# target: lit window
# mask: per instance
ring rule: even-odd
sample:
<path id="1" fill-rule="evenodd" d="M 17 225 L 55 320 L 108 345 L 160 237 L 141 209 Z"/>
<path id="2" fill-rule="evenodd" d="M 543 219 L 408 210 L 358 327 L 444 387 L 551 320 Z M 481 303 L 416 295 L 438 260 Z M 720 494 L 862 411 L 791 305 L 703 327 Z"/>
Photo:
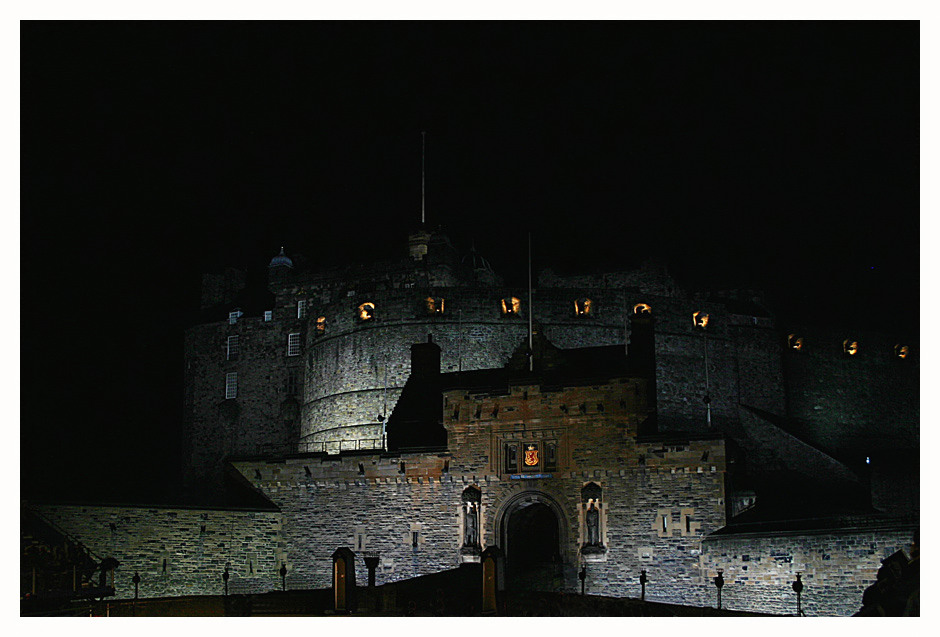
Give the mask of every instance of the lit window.
<path id="1" fill-rule="evenodd" d="M 501 300 L 502 313 L 505 315 L 509 315 L 518 314 L 521 309 L 521 303 L 519 299 L 515 297 L 508 297 Z"/>
<path id="2" fill-rule="evenodd" d="M 236 335 L 232 336 L 229 336 L 227 340 L 227 360 L 237 360 L 239 352 L 239 337 Z"/>
<path id="3" fill-rule="evenodd" d="M 800 337 L 795 334 L 790 334 L 788 337 L 788 348 L 794 350 L 799 351 L 802 349 L 804 342 L 802 337 Z"/>
<path id="4" fill-rule="evenodd" d="M 904 359 L 908 356 L 910 351 L 909 346 L 899 344 L 895 346 L 895 354 L 899 359 Z"/>
<path id="5" fill-rule="evenodd" d="M 301 344 L 300 337 L 301 337 L 300 333 L 290 333 L 288 339 L 288 347 L 287 356 L 295 356 L 300 355 Z"/>
<path id="6" fill-rule="evenodd" d="M 229 312 L 229 324 L 236 324 L 238 319 L 244 314 L 239 310 L 237 309 Z"/>
<path id="7" fill-rule="evenodd" d="M 269 310 L 268 311 L 264 311 L 264 320 L 265 322 L 269 322 L 273 320 L 273 311 Z"/>
<path id="8" fill-rule="evenodd" d="M 444 298 L 438 298 L 428 297 L 426 300 L 426 304 L 427 310 L 429 314 L 440 315 L 444 313 Z"/>
<path id="9" fill-rule="evenodd" d="M 374 314 L 375 306 L 372 302 L 367 302 L 362 304 L 358 308 L 358 316 L 360 321 L 369 321 L 374 319 Z"/>
<path id="10" fill-rule="evenodd" d="M 235 399 L 237 396 L 237 372 L 226 373 L 225 392 L 225 399 Z"/>
<path id="11" fill-rule="evenodd" d="M 846 355 L 853 356 L 857 354 L 859 349 L 858 342 L 850 339 L 848 339 L 843 342 L 843 350 Z"/>
<path id="12" fill-rule="evenodd" d="M 582 298 L 574 301 L 575 309 L 575 316 L 586 316 L 590 314 L 592 310 L 592 301 L 587 298 Z"/>
<path id="13" fill-rule="evenodd" d="M 316 319 L 316 331 L 317 335 L 325 333 L 326 324 L 326 320 L 325 316 L 321 316 Z"/>
<path id="14" fill-rule="evenodd" d="M 307 302 L 304 298 L 297 301 L 297 318 L 300 319 L 306 318 L 307 314 Z"/>
<path id="15" fill-rule="evenodd" d="M 651 306 L 645 303 L 639 303 L 634 306 L 633 311 L 635 315 L 651 315 Z"/>
<path id="16" fill-rule="evenodd" d="M 706 328 L 710 319 L 709 314 L 701 311 L 697 311 L 692 315 L 693 319 L 693 323 L 695 327 L 702 328 Z"/>

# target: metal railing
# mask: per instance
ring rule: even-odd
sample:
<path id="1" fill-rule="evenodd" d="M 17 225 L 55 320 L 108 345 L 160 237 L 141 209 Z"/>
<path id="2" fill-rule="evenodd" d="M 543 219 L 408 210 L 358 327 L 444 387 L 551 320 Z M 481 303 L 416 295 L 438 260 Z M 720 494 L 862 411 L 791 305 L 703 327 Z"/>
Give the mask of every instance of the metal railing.
<path id="1" fill-rule="evenodd" d="M 331 441 L 309 442 L 303 441 L 299 443 L 298 450 L 303 453 L 323 453 L 334 454 L 346 451 L 361 451 L 366 450 L 385 451 L 385 442 L 383 438 L 374 438 L 372 439 L 362 439 Z"/>

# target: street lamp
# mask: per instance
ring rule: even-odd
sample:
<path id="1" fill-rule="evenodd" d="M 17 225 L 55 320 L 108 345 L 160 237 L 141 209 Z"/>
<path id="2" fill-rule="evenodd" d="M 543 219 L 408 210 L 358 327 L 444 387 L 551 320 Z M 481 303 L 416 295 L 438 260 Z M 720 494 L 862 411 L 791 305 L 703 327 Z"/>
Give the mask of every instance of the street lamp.
<path id="1" fill-rule="evenodd" d="M 718 575 L 714 579 L 714 583 L 717 589 L 717 607 L 719 610 L 722 608 L 721 603 L 721 590 L 724 585 L 723 569 L 718 569 Z"/>
<path id="2" fill-rule="evenodd" d="M 804 588 L 804 586 L 801 580 L 801 572 L 796 572 L 796 580 L 792 584 L 792 589 L 796 592 L 797 596 L 797 616 L 804 616 L 801 608 L 801 594 Z"/>

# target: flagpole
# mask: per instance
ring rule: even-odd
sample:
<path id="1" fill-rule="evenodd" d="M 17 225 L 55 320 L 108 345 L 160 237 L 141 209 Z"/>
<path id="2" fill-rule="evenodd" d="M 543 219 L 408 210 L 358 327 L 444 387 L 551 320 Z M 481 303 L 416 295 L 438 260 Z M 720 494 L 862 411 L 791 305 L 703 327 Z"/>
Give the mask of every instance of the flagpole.
<path id="1" fill-rule="evenodd" d="M 529 370 L 531 373 L 534 369 L 533 331 L 532 277 L 532 259 L 531 236 L 531 231 L 528 234 L 528 303 L 529 333 L 528 337 L 529 349 Z"/>

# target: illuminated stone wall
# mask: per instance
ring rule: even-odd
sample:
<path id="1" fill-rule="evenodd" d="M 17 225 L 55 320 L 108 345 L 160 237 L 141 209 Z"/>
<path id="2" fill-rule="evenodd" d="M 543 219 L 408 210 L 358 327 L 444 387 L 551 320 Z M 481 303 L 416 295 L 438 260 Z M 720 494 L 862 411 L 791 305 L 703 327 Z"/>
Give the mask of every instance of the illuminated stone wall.
<path id="1" fill-rule="evenodd" d="M 331 586 L 331 554 L 343 545 L 357 552 L 357 583 L 365 586 L 368 574 L 361 556 L 365 552 L 378 552 L 380 560 L 376 578 L 377 585 L 458 567 L 462 537 L 461 494 L 470 484 L 480 488 L 483 547 L 496 544 L 501 506 L 515 495 L 533 493 L 552 499 L 562 508 L 566 542 L 563 590 L 580 590 L 577 575 L 578 553 L 583 536 L 580 508 L 582 487 L 588 482 L 598 483 L 603 490 L 605 561 L 588 565 L 587 591 L 607 596 L 638 596 L 634 582 L 640 568 L 658 569 L 663 581 L 652 599 L 692 605 L 704 599 L 699 568 L 699 546 L 704 533 L 718 528 L 723 520 L 722 472 L 717 464 L 692 464 L 669 457 L 661 465 L 612 471 L 597 469 L 557 473 L 550 479 L 520 481 L 492 474 L 443 472 L 446 455 L 436 456 L 408 454 L 393 456 L 345 453 L 340 456 L 295 458 L 277 464 L 240 461 L 235 465 L 283 510 L 289 588 L 315 588 Z M 656 524 L 665 510 L 671 529 L 669 536 L 662 536 Z M 691 533 L 685 533 L 685 515 L 695 520 Z M 708 442 L 720 462 L 720 446 Z M 686 455 L 701 457 L 700 446 Z M 413 532 L 418 532 L 418 547 L 413 546 Z M 262 479 L 255 479 L 254 469 L 261 471 Z M 405 473 L 398 473 L 404 461 Z"/>
<path id="2" fill-rule="evenodd" d="M 286 321 L 263 321 L 261 317 L 245 317 L 232 324 L 226 321 L 197 326 L 187 331 L 185 340 L 183 465 L 186 478 L 192 481 L 221 479 L 224 458 L 230 455 L 259 453 L 265 451 L 283 453 L 289 451 L 296 442 L 299 429 L 301 392 L 303 387 L 303 356 L 287 356 L 288 334 L 298 327 Z M 238 373 L 237 398 L 226 399 L 226 375 L 230 372 Z M 238 335 L 238 357 L 234 360 L 227 359 L 227 337 Z M 295 401 L 286 391 L 289 372 L 292 368 L 297 376 L 297 393 Z"/>
<path id="3" fill-rule="evenodd" d="M 704 535 L 724 525 L 724 446 L 720 440 L 690 440 L 666 443 L 654 438 L 635 443 L 636 426 L 650 413 L 643 379 L 636 378 L 542 392 L 537 385 L 513 386 L 504 393 L 476 395 L 453 389 L 445 394 L 444 410 L 450 451 L 438 454 L 345 453 L 338 456 L 315 454 L 285 458 L 277 462 L 235 461 L 236 468 L 283 510 L 290 587 L 313 588 L 331 585 L 330 556 L 343 545 L 359 553 L 378 552 L 380 560 L 376 576 L 377 585 L 459 566 L 463 534 L 462 493 L 471 485 L 480 490 L 482 547 L 497 545 L 513 550 L 505 531 L 514 503 L 529 496 L 557 507 L 563 565 L 560 589 L 579 591 L 578 569 L 585 532 L 582 490 L 589 482 L 601 487 L 601 527 L 604 555 L 588 564 L 587 591 L 614 596 L 638 595 L 635 582 L 641 568 L 661 573 L 660 588 L 649 599 L 694 605 L 705 599 L 700 568 L 700 545 Z M 558 440 L 557 467 L 533 474 L 507 473 L 500 450 L 505 441 Z M 361 558 L 357 562 L 357 581 L 364 585 L 368 574 Z"/>
<path id="4" fill-rule="evenodd" d="M 426 341 L 429 332 L 442 350 L 442 372 L 502 367 L 513 350 L 527 338 L 527 290 L 505 286 L 491 276 L 488 284 L 441 258 L 430 264 L 407 260 L 314 272 L 294 271 L 272 277 L 271 288 L 276 296 L 273 322 L 247 316 L 231 327 L 225 321 L 193 327 L 186 336 L 185 460 L 187 475 L 209 481 L 220 475 L 224 457 L 253 454 L 368 449 L 381 446 L 383 427 L 379 417 L 391 413 L 410 372 L 410 345 Z M 862 461 L 876 450 L 914 447 L 919 441 L 917 342 L 902 366 L 892 356 L 896 338 L 859 335 L 861 353 L 851 361 L 841 355 L 842 333 L 817 336 L 806 331 L 804 349 L 798 353 L 786 349 L 786 336 L 770 317 L 748 315 L 734 299 L 697 297 L 678 288 L 662 268 L 647 266 L 633 271 L 567 278 L 543 271 L 534 294 L 535 318 L 550 341 L 560 348 L 621 344 L 630 339 L 629 313 L 637 302 L 652 306 L 656 365 L 655 389 L 660 431 L 709 432 L 704 401 L 706 347 L 712 430 L 738 431 L 749 426 L 756 410 L 788 428 L 789 434 L 840 459 Z M 871 469 L 883 511 L 916 507 L 917 484 L 911 473 L 878 459 Z M 236 364 L 225 360 L 225 336 L 239 332 L 243 356 Z M 225 373 L 233 369 L 239 372 L 239 397 L 224 401 Z M 521 315 L 507 318 L 500 312 L 500 298 L 519 297 Z M 693 329 L 692 312 L 706 311 L 712 316 L 706 333 Z M 360 323 L 356 308 L 364 302 L 375 303 L 374 320 Z M 289 333 L 301 334 L 301 355 L 286 356 Z M 297 403 L 290 401 L 285 389 L 291 368 L 298 379 Z M 444 315 L 429 315 L 426 297 L 444 298 Z M 592 299 L 590 315 L 575 316 L 575 300 Z M 891 497 L 892 487 L 904 483 L 904 507 Z M 307 317 L 297 318 L 297 301 L 307 303 Z M 325 317 L 325 331 L 315 329 L 319 316 Z"/>
<path id="5" fill-rule="evenodd" d="M 849 616 L 861 610 L 863 590 L 875 583 L 882 561 L 901 549 L 909 556 L 914 534 L 913 527 L 900 525 L 886 527 L 883 522 L 879 528 L 860 524 L 856 527 L 826 533 L 804 534 L 796 533 L 742 536 L 712 536 L 703 543 L 702 570 L 710 587 L 708 601 L 713 606 L 716 601 L 715 588 L 712 582 L 719 568 L 723 569 L 722 606 L 730 610 L 755 611 L 794 616 L 797 610 L 796 593 L 791 589 L 797 572 L 802 573 L 803 588 L 801 601 L 803 612 L 808 616 Z"/>
<path id="6" fill-rule="evenodd" d="M 101 558 L 114 557 L 121 563 L 115 572 L 116 599 L 134 598 L 134 572 L 140 574 L 139 597 L 158 597 L 188 595 L 218 595 L 224 592 L 223 572 L 229 564 L 229 593 L 263 592 L 280 589 L 279 567 L 286 558 L 281 513 L 237 510 L 75 505 L 32 505 L 39 514 L 67 532 Z"/>

